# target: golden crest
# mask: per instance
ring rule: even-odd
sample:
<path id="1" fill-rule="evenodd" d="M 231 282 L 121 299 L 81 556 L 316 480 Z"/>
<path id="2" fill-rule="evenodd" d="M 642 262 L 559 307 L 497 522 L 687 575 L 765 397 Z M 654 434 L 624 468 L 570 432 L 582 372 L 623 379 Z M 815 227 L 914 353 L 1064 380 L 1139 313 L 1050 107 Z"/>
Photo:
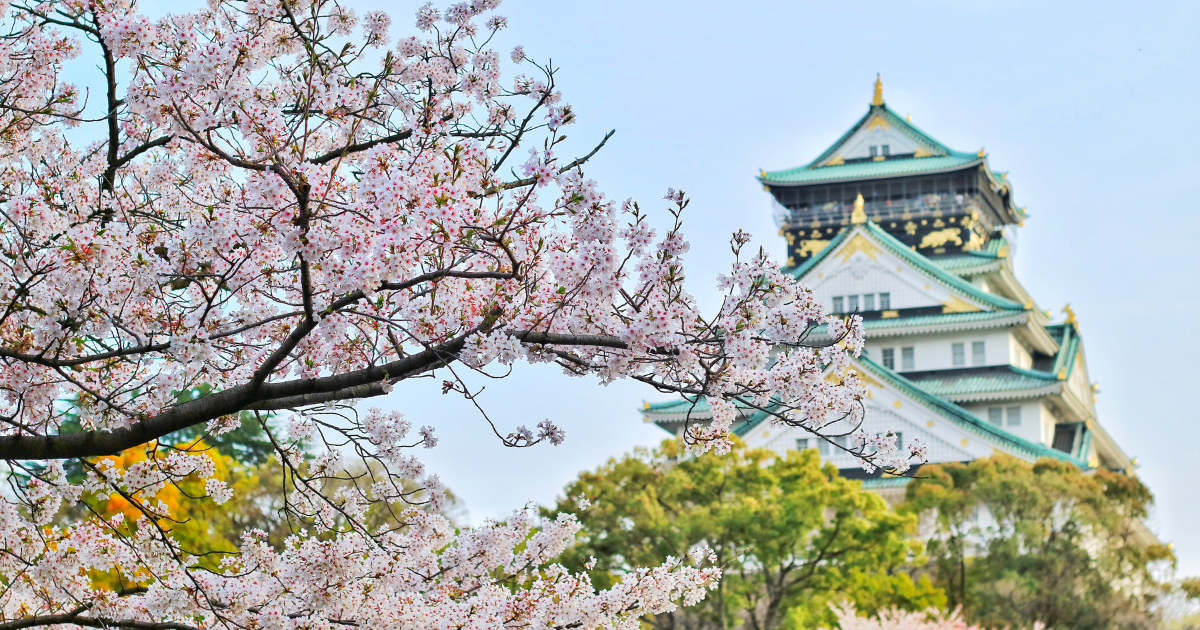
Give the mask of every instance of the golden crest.
<path id="1" fill-rule="evenodd" d="M 983 310 L 978 307 L 963 300 L 955 296 L 951 295 L 943 303 L 943 314 L 952 313 L 956 313 L 977 312 Z"/>
<path id="2" fill-rule="evenodd" d="M 798 252 L 800 255 L 806 257 L 815 255 L 822 251 L 831 241 L 827 240 L 822 240 L 815 239 L 811 240 L 801 240 Z"/>
<path id="3" fill-rule="evenodd" d="M 936 247 L 943 247 L 947 242 L 952 242 L 956 245 L 962 245 L 962 241 L 959 235 L 962 228 L 946 228 L 941 230 L 928 233 L 922 239 L 919 248 Z"/>
<path id="4" fill-rule="evenodd" d="M 877 255 L 880 251 L 877 246 L 861 234 L 856 234 L 838 253 L 842 263 L 847 262 L 849 258 L 858 252 L 862 252 L 873 260 L 877 260 Z"/>

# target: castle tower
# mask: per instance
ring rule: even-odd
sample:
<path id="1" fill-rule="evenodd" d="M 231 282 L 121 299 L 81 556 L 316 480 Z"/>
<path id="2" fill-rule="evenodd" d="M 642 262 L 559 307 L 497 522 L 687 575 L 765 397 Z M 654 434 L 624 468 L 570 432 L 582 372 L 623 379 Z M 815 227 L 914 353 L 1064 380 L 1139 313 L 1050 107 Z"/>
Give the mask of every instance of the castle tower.
<path id="1" fill-rule="evenodd" d="M 991 170 L 986 152 L 960 152 L 947 147 L 891 111 L 883 100 L 881 79 L 877 78 L 874 97 L 868 111 L 839 139 L 812 162 L 798 168 L 760 173 L 759 180 L 775 199 L 776 218 L 788 243 L 789 265 L 799 264 L 825 247 L 838 231 L 849 224 L 854 201 L 861 195 L 866 216 L 898 240 L 929 257 L 985 250 L 1005 225 L 1021 225 L 1026 213 L 1012 203 L 1012 190 L 1004 174 Z"/>
<path id="2" fill-rule="evenodd" d="M 887 109 L 878 78 L 868 112 L 816 160 L 798 168 L 760 173 L 759 179 L 776 201 L 777 218 L 788 245 L 788 268 L 835 313 L 860 313 L 867 333 L 866 350 L 852 365 L 868 388 L 864 429 L 897 431 L 903 443 L 916 437 L 929 446 L 929 462 L 968 461 L 1000 452 L 1031 461 L 1047 456 L 1068 461 L 1085 470 L 1103 468 L 1132 473 L 1134 464 L 1099 423 L 1079 325 L 1068 306 L 1065 321 L 1053 324 L 1013 274 L 1012 250 L 1004 232 L 1019 227 L 1028 215 L 1013 203 L 1012 186 L 1004 175 L 991 170 L 985 152 L 964 153 L 949 148 Z M 772 424 L 767 414 L 747 409 L 734 429 L 750 444 L 779 451 L 815 447 L 847 476 L 860 478 L 893 500 L 901 496 L 907 480 L 864 474 L 856 459 L 800 428 Z M 704 422 L 712 417 L 703 401 L 676 400 L 644 405 L 644 418 L 677 435 L 687 421 Z"/>

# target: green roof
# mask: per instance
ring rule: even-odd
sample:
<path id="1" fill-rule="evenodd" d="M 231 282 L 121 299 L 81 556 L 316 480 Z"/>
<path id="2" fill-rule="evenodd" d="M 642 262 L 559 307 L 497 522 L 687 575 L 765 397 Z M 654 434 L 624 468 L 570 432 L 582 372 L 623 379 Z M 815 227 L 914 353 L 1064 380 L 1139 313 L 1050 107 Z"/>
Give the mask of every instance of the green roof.
<path id="1" fill-rule="evenodd" d="M 1008 254 L 1008 240 L 1002 237 L 990 239 L 983 249 L 929 259 L 934 264 L 941 268 L 959 275 L 966 271 L 980 272 L 993 270 Z"/>
<path id="2" fill-rule="evenodd" d="M 765 184 L 794 185 L 851 179 L 863 179 L 962 169 L 985 161 L 984 157 L 976 153 L 969 153 L 956 151 L 943 144 L 908 121 L 892 112 L 885 104 L 871 106 L 866 114 L 820 155 L 807 165 L 782 171 L 764 172 L 759 179 Z M 887 123 L 912 139 L 931 155 L 924 157 L 902 157 L 835 165 L 820 166 L 828 159 L 849 139 L 875 116 L 882 118 Z M 994 177 L 1002 178 L 1003 174 L 995 174 Z"/>
<path id="3" fill-rule="evenodd" d="M 762 183 L 772 185 L 797 185 L 835 181 L 891 177 L 925 173 L 958 170 L 983 162 L 985 160 L 973 154 L 964 155 L 934 156 L 918 158 L 906 158 L 859 162 L 814 168 L 806 166 L 780 171 L 764 172 L 759 178 Z"/>
<path id="4" fill-rule="evenodd" d="M 889 250 L 927 275 L 945 286 L 992 308 L 1004 310 L 1024 310 L 1024 305 L 1000 296 L 988 293 L 942 268 L 886 232 L 871 220 L 861 224 L 864 231 Z M 837 236 L 821 251 L 790 271 L 796 279 L 802 277 L 838 247 L 859 226 L 851 226 L 841 230 Z"/>
<path id="5" fill-rule="evenodd" d="M 656 416 L 661 421 L 667 422 L 684 420 L 690 414 L 693 419 L 698 420 L 711 418 L 712 407 L 704 397 L 687 396 L 668 401 L 656 403 L 645 403 L 640 412 L 647 417 Z M 748 410 L 747 405 L 735 403 L 741 409 Z"/>
<path id="6" fill-rule="evenodd" d="M 932 395 L 949 398 L 968 394 L 995 393 L 1013 394 L 1021 391 L 1038 390 L 1058 384 L 1059 380 L 1053 373 L 1034 370 L 1028 370 L 1006 365 L 962 370 L 946 370 L 907 376 L 914 384 Z"/>
<path id="7" fill-rule="evenodd" d="M 1087 463 L 1067 453 L 1016 436 L 983 420 L 958 405 L 927 392 L 918 385 L 892 370 L 874 362 L 865 356 L 860 356 L 858 361 L 876 376 L 885 379 L 893 386 L 965 428 L 988 437 L 993 441 L 1002 443 L 1011 448 L 1034 457 L 1050 457 L 1070 462 L 1083 469 L 1087 469 Z"/>
<path id="8" fill-rule="evenodd" d="M 988 393 L 1015 394 L 1022 391 L 1039 390 L 1055 385 L 1069 378 L 1073 371 L 1080 345 L 1080 338 L 1074 324 L 1057 324 L 1046 326 L 1047 330 L 1059 345 L 1059 349 L 1049 370 L 1025 369 L 1009 365 L 923 372 L 907 376 L 917 387 L 932 395 L 949 398 Z"/>
<path id="9" fill-rule="evenodd" d="M 855 360 L 874 375 L 940 415 L 973 433 L 984 437 L 995 443 L 1002 444 L 1012 450 L 1034 458 L 1049 457 L 1070 462 L 1083 469 L 1089 468 L 1086 463 L 1078 458 L 1042 444 L 1029 441 L 1014 435 L 981 419 L 963 407 L 927 392 L 918 385 L 892 370 L 874 362 L 864 354 Z M 734 424 L 734 432 L 743 437 L 770 416 L 766 412 L 759 411 L 750 415 L 745 422 Z"/>
<path id="10" fill-rule="evenodd" d="M 1047 325 L 1046 329 L 1054 340 L 1059 343 L 1060 348 L 1050 373 L 1057 375 L 1061 374 L 1063 379 L 1069 378 L 1076 364 L 1076 356 L 1079 350 L 1081 339 L 1074 324 L 1065 324 Z"/>
<path id="11" fill-rule="evenodd" d="M 1006 324 L 1003 320 L 1014 318 L 1023 314 L 1025 310 L 999 310 L 995 311 L 980 311 L 960 313 L 946 313 L 882 319 L 871 319 L 863 321 L 863 327 L 869 333 L 873 331 L 927 327 L 956 326 L 963 324 L 983 323 L 983 325 L 965 328 L 984 328 L 1011 325 L 1018 322 Z M 823 338 L 827 327 L 823 324 L 814 329 L 812 335 L 813 339 Z M 988 326 L 987 322 L 1001 322 L 992 326 Z"/>
<path id="12" fill-rule="evenodd" d="M 862 488 L 870 490 L 903 487 L 907 486 L 914 478 L 903 476 L 897 477 L 885 477 L 865 479 L 862 482 Z"/>
<path id="13" fill-rule="evenodd" d="M 1012 450 L 1034 458 L 1049 457 L 1070 462 L 1085 470 L 1088 466 L 1085 462 L 1076 457 L 1041 444 L 1029 441 L 1014 435 L 979 418 L 969 411 L 922 388 L 921 384 L 911 381 L 892 370 L 874 362 L 866 354 L 855 359 L 860 365 L 898 390 L 942 416 L 973 433 L 1005 446 Z M 733 432 L 743 437 L 771 416 L 763 411 L 752 411 L 742 420 L 734 423 Z M 646 406 L 642 411 L 647 417 L 660 414 L 660 410 L 673 410 L 677 413 L 685 413 L 691 405 L 691 400 L 675 400 Z M 699 416 L 702 404 L 706 413 L 711 409 L 701 397 L 693 412 Z M 707 418 L 694 417 L 695 421 Z"/>
<path id="14" fill-rule="evenodd" d="M 959 313 L 947 313 L 897 318 L 864 320 L 863 325 L 866 330 L 886 329 L 900 327 L 914 327 L 932 325 L 950 325 L 954 324 L 983 322 L 1004 319 L 1024 313 L 1024 309 L 1012 309 L 1010 310 L 982 311 Z"/>

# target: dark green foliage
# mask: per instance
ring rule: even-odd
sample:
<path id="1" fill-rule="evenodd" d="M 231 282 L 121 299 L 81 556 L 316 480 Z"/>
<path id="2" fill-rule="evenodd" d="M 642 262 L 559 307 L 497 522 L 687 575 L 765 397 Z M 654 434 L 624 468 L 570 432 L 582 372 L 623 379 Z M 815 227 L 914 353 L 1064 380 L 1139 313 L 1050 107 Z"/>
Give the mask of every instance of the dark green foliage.
<path id="1" fill-rule="evenodd" d="M 964 464 L 946 464 L 921 468 L 921 478 L 910 485 L 901 511 L 920 515 L 932 528 L 933 538 L 926 544 L 936 584 L 945 589 L 950 607 L 963 606 L 967 619 L 986 627 L 1031 627 L 1039 621 L 1051 629 L 1092 630 L 1153 627 L 1158 623 L 1150 607 L 1162 590 L 1152 573 L 1154 563 L 1172 561 L 1171 553 L 1148 534 L 1141 522 L 1153 500 L 1149 490 L 1134 477 L 1105 470 L 1084 473 L 1068 463 L 1047 459 L 1032 464 L 1000 455 Z"/>
<path id="2" fill-rule="evenodd" d="M 909 610 L 944 604 L 944 595 L 925 578 L 914 581 L 905 570 L 921 552 L 921 544 L 913 539 L 915 517 L 893 513 L 879 496 L 862 490 L 860 482 L 840 478 L 833 466 L 822 467 L 815 449 L 780 457 L 771 451 L 737 448 L 725 455 L 682 456 L 679 443 L 667 441 L 655 452 L 641 450 L 582 475 L 567 488 L 567 497 L 586 496 L 596 504 L 578 514 L 584 527 L 578 546 L 564 557 L 568 566 L 580 571 L 590 556 L 598 559 L 591 576 L 598 587 L 608 587 L 636 567 L 658 565 L 668 556 L 681 557 L 702 542 L 712 549 L 725 572 L 718 589 L 699 605 L 646 620 L 657 630 L 734 628 L 752 629 L 836 627 L 828 604 L 849 599 L 866 611 L 896 605 Z M 555 511 L 576 511 L 573 497 L 560 503 Z"/>

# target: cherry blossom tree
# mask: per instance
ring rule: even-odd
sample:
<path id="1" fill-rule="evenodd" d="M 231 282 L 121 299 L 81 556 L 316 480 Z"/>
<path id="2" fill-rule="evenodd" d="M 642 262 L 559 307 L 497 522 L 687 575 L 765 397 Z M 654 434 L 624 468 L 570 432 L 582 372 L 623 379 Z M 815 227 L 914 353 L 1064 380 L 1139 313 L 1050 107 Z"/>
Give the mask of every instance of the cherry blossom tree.
<path id="1" fill-rule="evenodd" d="M 473 399 L 463 369 L 499 376 L 515 362 L 556 362 L 570 376 L 638 380 L 662 392 L 707 397 L 716 411 L 713 423 L 691 425 L 687 438 L 697 448 L 723 447 L 739 403 L 817 433 L 836 419 L 861 417 L 862 386 L 847 365 L 863 341 L 860 320 L 832 318 L 742 232 L 732 238 L 732 270 L 718 279 L 723 303 L 707 316 L 684 287 L 683 193 L 666 195 L 673 222 L 660 236 L 638 203 L 609 200 L 581 170 L 608 137 L 577 159 L 559 158 L 573 111 L 555 87 L 555 70 L 514 50 L 509 58 L 524 73 L 506 80 L 490 40 L 506 24 L 488 0 L 418 10 L 415 35 L 392 41 L 388 14 L 356 14 L 331 0 L 211 0 L 204 9 L 151 21 L 129 0 L 19 0 L 0 4 L 0 426 L 0 457 L 9 473 L 0 511 L 0 630 L 60 624 L 154 630 L 209 628 L 459 627 L 633 628 L 639 615 L 698 600 L 718 576 L 702 552 L 637 571 L 604 592 L 553 562 L 579 529 L 573 515 L 541 520 L 531 511 L 458 531 L 437 513 L 445 495 L 410 450 L 437 443 L 431 427 L 414 430 L 401 414 L 355 406 L 411 378 L 443 374 L 445 390 Z M 295 533 L 281 546 L 250 530 L 237 549 L 189 549 L 171 536 L 172 511 L 158 496 L 169 485 L 196 501 L 226 502 L 230 493 L 208 454 L 171 438 L 183 429 L 220 437 L 244 421 L 261 425 L 286 480 L 284 517 Z M 534 429 L 494 430 L 509 447 L 562 441 L 562 430 L 545 421 Z M 903 471 L 909 458 L 883 437 L 858 448 L 866 463 Z M 69 84 L 64 68 L 73 59 L 95 63 L 96 90 Z M 113 495 L 132 508 L 108 518 L 87 512 L 88 499 Z M 392 526 L 369 528 L 362 515 L 381 504 L 393 511 Z M 822 325 L 837 343 L 814 348 L 805 339 Z M 115 572 L 122 589 L 101 587 L 94 576 Z M 145 457 L 115 458 L 132 447 Z"/>

